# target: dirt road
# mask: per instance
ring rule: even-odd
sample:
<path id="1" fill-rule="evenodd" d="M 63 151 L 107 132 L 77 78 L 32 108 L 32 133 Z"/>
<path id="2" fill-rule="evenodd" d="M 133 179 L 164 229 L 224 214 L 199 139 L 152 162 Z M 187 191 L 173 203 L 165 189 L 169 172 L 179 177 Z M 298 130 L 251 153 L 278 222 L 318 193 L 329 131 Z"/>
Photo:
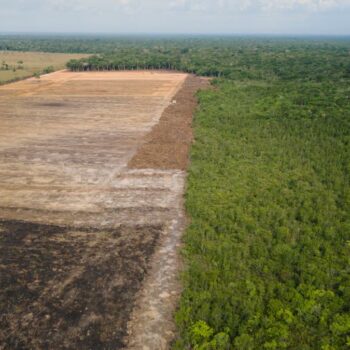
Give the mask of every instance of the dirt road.
<path id="1" fill-rule="evenodd" d="M 173 336 L 172 314 L 179 289 L 177 278 L 178 261 L 177 250 L 184 224 L 182 201 L 188 146 L 191 140 L 190 117 L 195 106 L 193 93 L 203 83 L 184 74 L 145 72 L 105 72 L 73 73 L 64 71 L 0 87 L 0 338 L 0 349 L 119 349 L 127 346 L 131 349 L 165 349 Z M 158 124 L 169 134 L 170 128 L 183 136 L 167 142 L 157 137 Z M 159 148 L 170 150 L 178 162 L 167 164 L 166 150 L 159 163 Z M 168 123 L 172 114 L 178 118 L 177 126 Z M 176 149 L 186 156 L 176 157 Z M 181 100 L 173 102 L 175 94 Z"/>

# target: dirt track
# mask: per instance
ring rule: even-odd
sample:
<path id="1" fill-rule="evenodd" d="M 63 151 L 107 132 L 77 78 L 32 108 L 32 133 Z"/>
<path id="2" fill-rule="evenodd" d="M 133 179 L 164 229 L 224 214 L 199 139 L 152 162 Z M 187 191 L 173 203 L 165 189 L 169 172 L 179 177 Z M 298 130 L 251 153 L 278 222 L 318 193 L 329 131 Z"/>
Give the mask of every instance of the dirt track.
<path id="1" fill-rule="evenodd" d="M 145 164 L 144 148 L 151 142 L 161 144 L 155 130 L 164 109 L 168 106 L 187 78 L 186 74 L 143 72 L 83 73 L 57 72 L 38 79 L 31 79 L 0 88 L 0 243 L 0 349 L 122 349 L 128 341 L 130 349 L 164 349 L 172 337 L 171 313 L 179 291 L 176 279 L 177 247 L 183 226 L 182 194 L 185 176 L 182 166 L 157 165 L 157 152 L 149 153 Z M 179 101 L 167 109 L 161 120 L 169 120 L 169 108 L 174 108 L 174 116 L 187 102 L 187 137 L 184 141 L 188 147 L 191 137 L 189 130 L 191 114 L 195 105 L 192 94 L 203 82 L 190 83 L 188 79 L 184 87 L 183 104 Z M 156 306 L 148 290 L 164 291 L 156 296 Z M 126 165 L 133 159 L 133 169 Z M 149 326 L 142 328 L 144 321 Z"/>

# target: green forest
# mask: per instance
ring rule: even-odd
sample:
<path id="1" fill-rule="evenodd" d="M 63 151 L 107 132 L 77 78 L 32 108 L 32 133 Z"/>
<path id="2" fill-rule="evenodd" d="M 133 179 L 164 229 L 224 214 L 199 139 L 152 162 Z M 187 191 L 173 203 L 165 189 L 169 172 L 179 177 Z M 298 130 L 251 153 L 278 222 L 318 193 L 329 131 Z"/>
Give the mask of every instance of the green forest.
<path id="1" fill-rule="evenodd" d="M 349 60 L 350 38 L 344 37 L 275 37 L 203 36 L 101 36 L 54 36 L 0 35 L 0 50 L 78 53 L 90 53 L 91 57 L 78 60 L 73 60 L 68 63 L 68 67 L 72 70 L 110 70 L 133 69 L 168 69 L 184 71 L 200 75 L 227 78 L 231 80 L 274 80 L 278 79 L 287 80 L 305 80 L 320 81 L 324 79 L 337 79 L 350 78 L 350 64 Z"/>
<path id="2" fill-rule="evenodd" d="M 214 350 L 341 350 L 350 349 L 350 91 L 350 38 L 271 38 L 235 37 L 83 38 L 75 48 L 77 38 L 34 38 L 25 41 L 18 37 L 0 37 L 0 50 L 31 50 L 93 53 L 92 57 L 69 61 L 67 68 L 74 70 L 169 69 L 213 77 L 211 88 L 198 93 L 199 106 L 194 119 L 195 142 L 192 147 L 186 197 L 186 206 L 190 224 L 184 236 L 183 256 L 187 267 L 183 274 L 184 289 L 176 317 L 178 334 L 173 349 Z"/>
<path id="3" fill-rule="evenodd" d="M 250 39 L 245 40 L 237 38 L 231 40 L 210 38 L 206 40 L 202 39 L 185 41 L 175 41 L 155 43 L 143 46 L 139 44 L 132 47 L 122 46 L 117 52 L 98 54 L 79 60 L 72 60 L 67 64 L 68 68 L 74 71 L 95 70 L 152 69 L 162 69 L 183 71 L 199 75 L 226 78 L 232 80 L 306 80 L 319 81 L 332 79 L 334 80 L 350 78 L 350 65 L 349 58 L 350 42 L 328 42 L 288 40 L 284 42 L 277 39 L 264 40 Z"/>
<path id="4" fill-rule="evenodd" d="M 350 277 L 349 272 L 350 244 L 350 172 L 350 107 L 348 83 L 330 82 L 284 83 L 219 81 L 215 89 L 199 93 L 200 107 L 195 119 L 196 142 L 193 147 L 186 203 L 192 221 L 185 237 L 185 256 L 189 267 L 185 275 L 186 286 L 177 316 L 177 322 L 182 335 L 174 348 L 213 349 L 323 349 L 345 349 L 350 347 Z"/>

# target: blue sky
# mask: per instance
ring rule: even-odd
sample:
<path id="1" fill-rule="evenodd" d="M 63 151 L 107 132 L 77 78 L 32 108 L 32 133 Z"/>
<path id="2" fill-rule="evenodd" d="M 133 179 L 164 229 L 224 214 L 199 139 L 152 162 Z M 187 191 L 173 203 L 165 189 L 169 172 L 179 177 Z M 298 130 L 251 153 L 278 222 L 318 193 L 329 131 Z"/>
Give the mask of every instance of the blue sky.
<path id="1" fill-rule="evenodd" d="M 303 34 L 350 35 L 350 0 L 196 0 L 64 0 L 0 0 L 0 32 L 64 32 L 111 33 L 198 33 L 271 34 Z"/>

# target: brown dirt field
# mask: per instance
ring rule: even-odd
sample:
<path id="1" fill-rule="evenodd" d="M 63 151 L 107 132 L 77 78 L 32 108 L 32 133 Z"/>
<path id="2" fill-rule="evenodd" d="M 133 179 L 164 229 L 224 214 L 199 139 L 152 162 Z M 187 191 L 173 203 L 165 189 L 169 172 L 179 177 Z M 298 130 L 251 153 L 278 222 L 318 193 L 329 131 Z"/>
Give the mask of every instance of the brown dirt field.
<path id="1" fill-rule="evenodd" d="M 183 206 L 183 192 L 188 161 L 188 150 L 192 141 L 191 120 L 196 104 L 194 93 L 200 88 L 207 86 L 207 80 L 179 73 L 139 71 L 129 72 L 88 72 L 76 73 L 62 71 L 36 78 L 0 87 L 0 235 L 0 350 L 35 349 L 94 349 L 166 350 L 174 336 L 173 315 L 180 292 L 178 252 L 185 221 Z"/>
<path id="2" fill-rule="evenodd" d="M 120 349 L 125 345 L 128 320 L 146 281 L 152 274 L 155 256 L 159 256 L 167 239 L 172 237 L 175 244 L 180 233 L 173 224 L 183 222 L 182 197 L 185 175 L 181 170 L 131 169 L 126 165 L 144 142 L 146 136 L 158 122 L 162 113 L 188 76 L 184 74 L 145 72 L 116 72 L 74 73 L 62 71 L 44 76 L 40 80 L 32 79 L 0 87 L 0 225 L 0 349 Z M 171 264 L 174 248 L 172 244 L 170 252 L 163 254 Z M 171 229 L 178 235 L 170 236 Z"/>
<path id="3" fill-rule="evenodd" d="M 161 223 L 164 211 L 169 211 L 168 203 L 172 202 L 171 179 L 167 174 L 158 173 L 156 177 L 142 172 L 127 172 L 127 164 L 152 128 L 159 120 L 162 112 L 185 79 L 187 75 L 143 72 L 80 73 L 58 72 L 43 77 L 39 80 L 31 79 L 6 86 L 0 87 L 0 173 L 0 206 L 2 219 L 34 221 L 45 224 L 94 226 L 102 223 L 106 226 L 120 225 L 120 221 L 115 221 L 115 215 L 123 217 L 122 223 L 142 223 L 150 219 L 154 222 L 159 214 Z M 149 217 L 134 215 L 135 209 L 152 213 Z"/>
<path id="4" fill-rule="evenodd" d="M 198 77 L 191 75 L 186 80 L 182 87 L 173 98 L 174 103 L 172 103 L 165 109 L 159 122 L 146 137 L 145 143 L 141 145 L 138 151 L 128 164 L 130 168 L 141 169 L 146 168 L 169 169 L 175 169 L 186 170 L 188 165 L 189 159 L 188 154 L 193 139 L 192 128 L 192 117 L 197 104 L 195 93 L 200 89 L 208 87 L 208 79 Z"/>

